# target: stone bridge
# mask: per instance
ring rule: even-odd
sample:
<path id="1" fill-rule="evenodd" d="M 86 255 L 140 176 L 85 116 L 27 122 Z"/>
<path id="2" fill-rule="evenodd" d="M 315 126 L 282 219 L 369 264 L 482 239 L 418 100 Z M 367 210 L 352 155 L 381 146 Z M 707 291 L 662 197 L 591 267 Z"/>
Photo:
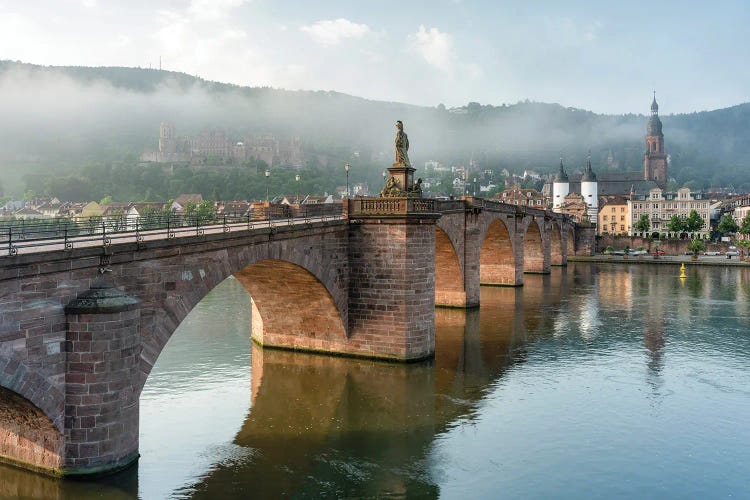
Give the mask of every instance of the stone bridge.
<path id="1" fill-rule="evenodd" d="M 557 214 L 471 198 L 452 201 L 398 198 L 347 199 L 342 215 L 331 220 L 272 222 L 265 226 L 233 231 L 202 232 L 196 235 L 35 252 L 0 258 L 0 460 L 50 474 L 69 476 L 109 472 L 132 464 L 138 457 L 139 395 L 163 347 L 191 309 L 216 285 L 233 274 L 251 295 L 253 340 L 265 346 L 405 361 L 429 358 L 434 354 L 435 305 L 463 308 L 478 306 L 480 284 L 522 286 L 524 273 L 548 273 L 551 265 L 566 265 L 568 254 L 591 251 L 594 233 Z"/>

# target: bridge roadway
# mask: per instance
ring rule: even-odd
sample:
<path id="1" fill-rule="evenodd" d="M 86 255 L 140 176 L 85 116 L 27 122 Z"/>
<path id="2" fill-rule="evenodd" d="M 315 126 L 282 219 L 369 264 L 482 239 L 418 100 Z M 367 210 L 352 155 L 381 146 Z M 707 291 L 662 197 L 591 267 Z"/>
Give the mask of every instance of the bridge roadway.
<path id="1" fill-rule="evenodd" d="M 434 356 L 435 305 L 464 308 L 479 306 L 479 284 L 522 286 L 524 273 L 548 273 L 551 265 L 566 265 L 568 254 L 590 252 L 594 233 L 557 214 L 471 198 L 444 202 L 421 199 L 347 199 L 342 216 L 321 220 L 267 222 L 225 230 L 224 225 L 204 229 L 202 233 L 169 238 L 163 231 L 138 239 L 113 239 L 105 245 L 49 248 L 0 258 L 0 389 L 8 402 L 0 415 L 0 456 L 6 461 L 54 475 L 81 475 L 112 471 L 134 462 L 138 455 L 138 397 L 162 349 L 185 316 L 216 285 L 233 274 L 251 294 L 252 339 L 259 345 L 410 362 Z"/>

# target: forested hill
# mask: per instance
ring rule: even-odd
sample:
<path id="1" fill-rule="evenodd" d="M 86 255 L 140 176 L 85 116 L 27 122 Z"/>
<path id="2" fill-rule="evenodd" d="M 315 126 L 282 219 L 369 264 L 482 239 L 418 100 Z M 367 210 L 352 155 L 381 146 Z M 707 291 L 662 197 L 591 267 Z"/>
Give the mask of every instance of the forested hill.
<path id="1" fill-rule="evenodd" d="M 7 61 L 0 62 L 0 175 L 30 163 L 63 169 L 76 165 L 137 158 L 144 149 L 156 147 L 159 122 L 167 120 L 175 123 L 179 135 L 190 135 L 205 129 L 222 128 L 232 137 L 269 133 L 282 136 L 301 135 L 308 150 L 338 158 L 358 152 L 368 168 L 381 170 L 390 161 L 395 119 L 403 120 L 410 138 L 412 159 L 416 165 L 428 159 L 466 163 L 473 158 L 481 168 L 493 169 L 554 171 L 562 152 L 573 171 L 582 164 L 589 148 L 596 171 L 607 171 L 607 157 L 611 150 L 620 170 L 641 170 L 647 115 L 603 115 L 553 104 L 527 102 L 496 106 L 473 103 L 456 109 L 374 101 L 329 91 L 290 91 L 260 87 L 244 87 L 207 81 L 182 73 L 136 68 L 45 67 Z M 730 185 L 750 190 L 750 103 L 724 109 L 690 114 L 662 115 L 666 147 L 672 158 L 670 173 L 681 185 L 689 181 L 696 187 Z M 669 110 L 669 95 L 660 97 L 661 110 Z M 645 92 L 643 109 L 647 112 L 651 97 Z"/>

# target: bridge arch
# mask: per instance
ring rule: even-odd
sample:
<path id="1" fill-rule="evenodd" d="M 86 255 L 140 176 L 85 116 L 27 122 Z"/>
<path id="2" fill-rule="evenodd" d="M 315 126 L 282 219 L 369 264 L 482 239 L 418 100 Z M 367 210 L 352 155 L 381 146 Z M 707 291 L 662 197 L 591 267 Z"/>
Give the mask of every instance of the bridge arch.
<path id="1" fill-rule="evenodd" d="M 12 355 L 8 357 L 0 356 L 0 390 L 6 390 L 17 395 L 27 401 L 49 418 L 57 429 L 61 431 L 64 429 L 64 414 L 65 394 L 57 387 L 52 385 L 47 379 L 17 356 Z M 0 412 L 3 407 L 0 403 Z M 4 400 L 0 396 L 0 401 Z"/>
<path id="2" fill-rule="evenodd" d="M 435 246 L 435 306 L 462 307 L 466 305 L 466 294 L 464 284 L 464 278 L 457 252 L 453 242 L 444 230 L 436 225 Z"/>
<path id="3" fill-rule="evenodd" d="M 523 273 L 542 273 L 546 272 L 545 267 L 545 254 L 544 241 L 541 229 L 536 219 L 532 219 L 529 223 L 524 236 L 524 256 Z"/>
<path id="4" fill-rule="evenodd" d="M 507 227 L 501 218 L 496 218 L 490 222 L 481 244 L 480 253 L 480 283 L 486 285 L 517 285 L 516 261 L 514 253 L 514 244 Z"/>
<path id="5" fill-rule="evenodd" d="M 141 375 L 137 389 L 139 394 L 159 355 L 186 315 L 217 285 L 233 274 L 251 295 L 253 338 L 264 345 L 280 345 L 308 350 L 324 350 L 340 346 L 347 341 L 348 307 L 348 285 L 346 268 L 336 261 L 346 254 L 346 247 L 313 248 L 317 246 L 327 247 L 332 243 L 338 243 L 336 234 L 328 234 L 308 241 L 273 241 L 266 244 L 241 246 L 182 258 L 177 266 L 172 266 L 169 258 L 159 268 L 147 267 L 141 268 L 147 277 L 154 272 L 163 285 L 145 293 L 142 285 L 133 287 L 132 294 L 141 299 Z"/>
<path id="6" fill-rule="evenodd" d="M 64 435 L 48 414 L 33 402 L 17 393 L 6 388 L 0 386 L 0 456 L 4 462 L 32 464 L 40 471 L 53 470 L 58 470 L 62 465 L 64 453 Z"/>
<path id="7" fill-rule="evenodd" d="M 248 266 L 234 274 L 250 294 L 252 311 L 252 337 L 261 344 L 271 346 L 276 345 L 293 346 L 300 337 L 322 350 L 327 342 L 344 341 L 347 335 L 341 315 L 331 295 L 323 284 L 311 273 L 299 265 L 280 260 L 267 259 Z"/>
<path id="8" fill-rule="evenodd" d="M 551 226 L 550 236 L 550 247 L 551 265 L 560 266 L 564 265 L 566 262 L 563 249 L 562 232 L 562 227 L 554 221 Z"/>

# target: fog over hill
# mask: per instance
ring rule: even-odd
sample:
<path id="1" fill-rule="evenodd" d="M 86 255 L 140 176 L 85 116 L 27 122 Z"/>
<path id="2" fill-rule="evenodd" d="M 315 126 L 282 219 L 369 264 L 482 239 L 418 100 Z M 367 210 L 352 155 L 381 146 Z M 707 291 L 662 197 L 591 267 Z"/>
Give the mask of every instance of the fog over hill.
<path id="1" fill-rule="evenodd" d="M 553 104 L 527 102 L 496 106 L 473 103 L 458 109 L 416 106 L 400 103 L 373 101 L 331 91 L 295 91 L 237 86 L 207 81 L 182 73 L 136 68 L 45 67 L 0 60 L 0 174 L 11 186 L 23 172 L 53 169 L 59 173 L 89 163 L 137 158 L 143 150 L 157 147 L 159 122 L 167 120 L 175 123 L 179 135 L 190 135 L 205 129 L 222 128 L 232 137 L 271 133 L 282 136 L 301 135 L 307 148 L 344 157 L 358 150 L 365 158 L 382 151 L 385 164 L 369 168 L 380 169 L 389 165 L 396 120 L 401 118 L 410 137 L 412 159 L 416 166 L 429 159 L 466 164 L 472 157 L 482 168 L 553 171 L 562 152 L 572 172 L 582 164 L 589 148 L 596 171 L 607 170 L 606 156 L 612 150 L 621 170 L 641 170 L 647 117 L 642 114 L 604 115 Z M 692 114 L 662 115 L 666 147 L 672 158 L 670 173 L 680 184 L 691 182 L 697 187 L 729 185 L 750 190 L 750 103 L 729 108 Z M 657 96 L 662 110 L 669 110 L 669 95 Z M 652 96 L 645 92 L 643 110 L 648 110 Z"/>

